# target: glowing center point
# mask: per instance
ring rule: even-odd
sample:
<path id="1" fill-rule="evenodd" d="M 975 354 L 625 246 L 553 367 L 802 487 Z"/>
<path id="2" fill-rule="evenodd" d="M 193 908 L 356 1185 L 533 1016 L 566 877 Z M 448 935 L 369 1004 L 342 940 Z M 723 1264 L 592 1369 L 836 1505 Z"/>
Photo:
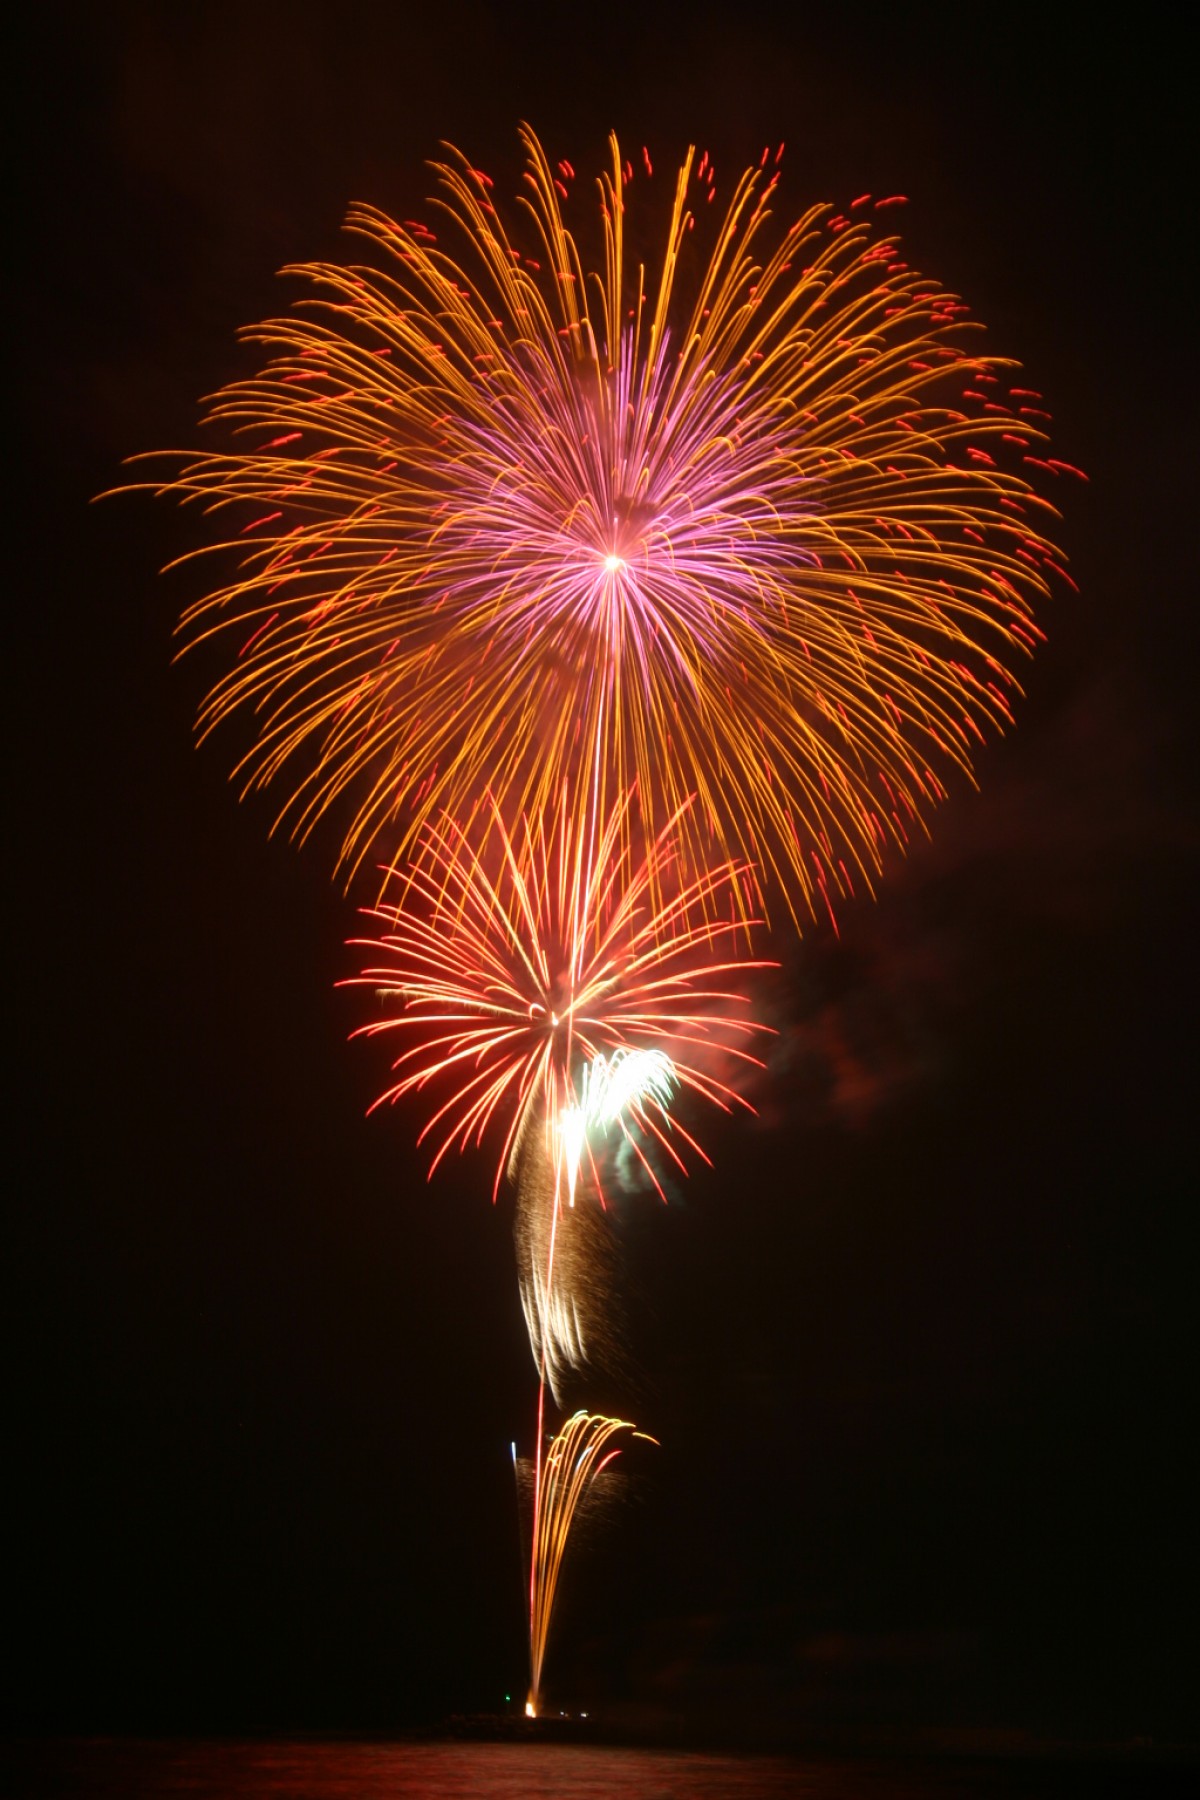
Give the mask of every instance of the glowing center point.
<path id="1" fill-rule="evenodd" d="M 612 574 L 625 569 L 626 565 L 624 559 L 615 553 L 611 553 L 604 558 L 604 566 L 607 572 Z"/>

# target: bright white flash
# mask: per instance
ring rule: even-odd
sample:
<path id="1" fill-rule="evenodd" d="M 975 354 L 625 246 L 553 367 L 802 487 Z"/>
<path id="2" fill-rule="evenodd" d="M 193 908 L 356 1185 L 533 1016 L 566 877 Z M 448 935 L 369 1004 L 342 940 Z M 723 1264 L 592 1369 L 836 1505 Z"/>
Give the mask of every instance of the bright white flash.
<path id="1" fill-rule="evenodd" d="M 569 1204 L 573 1206 L 578 1171 L 586 1138 L 588 1122 L 584 1109 L 577 1104 L 564 1109 L 560 1116 L 559 1127 L 561 1153 L 568 1177 L 569 1195 Z"/>
<path id="2" fill-rule="evenodd" d="M 618 1048 L 609 1059 L 599 1054 L 583 1070 L 583 1108 L 589 1124 L 598 1124 L 607 1130 L 628 1107 L 650 1101 L 664 1109 L 671 1098 L 675 1084 L 674 1064 L 663 1051 Z"/>
<path id="3" fill-rule="evenodd" d="M 562 1110 L 559 1121 L 560 1148 L 568 1180 L 569 1204 L 573 1206 L 579 1168 L 588 1131 L 597 1126 L 606 1132 L 628 1110 L 651 1102 L 665 1112 L 676 1083 L 674 1064 L 663 1051 L 619 1047 L 610 1058 L 599 1054 L 583 1068 L 581 1096 L 579 1102 Z"/>
<path id="4" fill-rule="evenodd" d="M 607 572 L 613 574 L 626 567 L 624 559 L 615 553 L 610 553 L 604 559 L 604 566 Z"/>

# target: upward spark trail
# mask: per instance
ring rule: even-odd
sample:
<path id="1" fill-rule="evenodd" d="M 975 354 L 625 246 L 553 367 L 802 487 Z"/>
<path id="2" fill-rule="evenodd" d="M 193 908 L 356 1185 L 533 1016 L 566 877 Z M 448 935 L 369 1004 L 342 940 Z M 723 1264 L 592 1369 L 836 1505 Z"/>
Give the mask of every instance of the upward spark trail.
<path id="1" fill-rule="evenodd" d="M 554 1438 L 540 1467 L 530 1588 L 531 1644 L 531 1684 L 525 1712 L 531 1717 L 537 1714 L 549 1630 L 570 1533 L 581 1506 L 598 1479 L 620 1453 L 619 1434 L 630 1433 L 632 1438 L 657 1443 L 656 1439 L 636 1429 L 629 1421 L 580 1411 L 571 1417 Z"/>

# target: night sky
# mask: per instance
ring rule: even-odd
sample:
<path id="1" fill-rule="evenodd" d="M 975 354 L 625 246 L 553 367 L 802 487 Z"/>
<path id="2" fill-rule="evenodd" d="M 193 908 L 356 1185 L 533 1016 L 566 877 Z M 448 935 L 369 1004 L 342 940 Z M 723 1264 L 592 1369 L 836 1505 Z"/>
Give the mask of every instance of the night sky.
<path id="1" fill-rule="evenodd" d="M 3 1708 L 17 1726 L 84 1729 L 380 1726 L 524 1696 L 524 1622 L 509 1439 L 531 1445 L 536 1386 L 517 1300 L 509 1197 L 490 1207 L 490 1163 L 466 1158 L 426 1185 L 414 1109 L 363 1119 L 387 1066 L 379 1045 L 346 1044 L 362 1004 L 333 984 L 353 970 L 354 903 L 330 879 L 332 832 L 302 850 L 269 835 L 271 800 L 238 803 L 227 776 L 245 735 L 194 748 L 190 722 L 216 664 L 171 661 L 174 618 L 196 586 L 156 571 L 196 541 L 194 522 L 142 497 L 88 504 L 133 452 L 196 442 L 196 399 L 251 365 L 233 333 L 283 304 L 280 264 L 341 253 L 340 220 L 354 198 L 417 217 L 440 138 L 460 144 L 513 192 L 519 119 L 589 172 L 611 127 L 669 167 L 694 139 L 727 175 L 786 138 L 784 205 L 903 192 L 906 254 L 968 300 L 1053 406 L 1056 453 L 1092 476 L 1061 491 L 1073 578 L 1052 605 L 1015 734 L 991 745 L 907 861 L 891 860 L 878 897 L 789 942 L 762 1002 L 779 1033 L 750 1118 L 702 1128 L 716 1165 L 661 1203 L 635 1194 L 618 1207 L 640 1420 L 664 1445 L 639 1459 L 620 1511 L 579 1561 L 549 1679 L 564 1699 L 747 1730 L 985 1728 L 1100 1739 L 1185 1735 L 1194 1637 L 1195 1090 L 1192 1076 L 1195 832 L 1185 776 L 1196 656 L 1191 332 L 1181 46 L 1049 9 L 896 8 L 876 27 L 856 9 L 640 8 L 530 12 L 448 4 L 41 8 L 11 82 L 28 110 L 17 158 L 16 462 L 8 679 L 17 1009 L 9 1042 L 15 1140 L 6 1269 L 9 1678 Z"/>

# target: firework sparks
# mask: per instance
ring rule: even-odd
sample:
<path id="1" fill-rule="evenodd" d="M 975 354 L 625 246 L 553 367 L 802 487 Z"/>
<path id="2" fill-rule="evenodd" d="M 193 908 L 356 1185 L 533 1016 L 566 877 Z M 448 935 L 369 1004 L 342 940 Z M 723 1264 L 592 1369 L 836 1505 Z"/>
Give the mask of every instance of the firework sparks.
<path id="1" fill-rule="evenodd" d="M 527 1716 L 536 1717 L 549 1630 L 571 1529 L 596 1482 L 622 1450 L 614 1441 L 622 1432 L 651 1443 L 658 1442 L 628 1421 L 580 1411 L 568 1420 L 555 1437 L 538 1466 L 535 1489 L 534 1526 L 530 1578 L 530 1627 L 531 1685 L 526 1707 Z"/>
<path id="2" fill-rule="evenodd" d="M 689 1089 L 726 1109 L 742 1097 L 725 1077 L 754 1058 L 741 976 L 763 965 L 740 953 L 774 889 L 797 918 L 873 881 L 889 843 L 902 848 L 986 733 L 1009 722 L 1019 663 L 1041 638 L 1033 610 L 1064 570 L 1047 532 L 1056 512 L 1029 483 L 1080 472 L 1045 454 L 1045 406 L 1005 359 L 983 353 L 966 305 L 907 265 L 887 225 L 896 196 L 773 222 L 779 155 L 742 175 L 722 212 L 708 155 L 684 157 L 652 267 L 626 250 L 634 171 L 613 137 L 595 208 L 574 208 L 569 163 L 553 166 L 527 129 L 524 188 L 514 216 L 503 218 L 489 178 L 452 149 L 435 168 L 445 248 L 428 225 L 354 207 L 348 226 L 367 246 L 370 264 L 294 268 L 311 290 L 293 313 L 245 334 L 267 352 L 261 371 L 216 395 L 209 421 L 234 432 L 234 448 L 182 456 L 161 489 L 215 517 L 224 572 L 181 622 L 187 645 L 232 633 L 236 655 L 203 704 L 203 733 L 242 713 L 256 734 L 238 770 L 246 788 L 281 784 L 284 816 L 300 837 L 336 811 L 350 873 L 383 837 L 389 865 L 363 975 L 390 1010 L 360 1031 L 402 1036 L 385 1102 L 429 1089 L 434 1160 L 499 1136 L 495 1183 L 516 1174 L 520 1288 L 539 1378 L 530 1587 L 531 1715 L 536 1714 L 550 1622 L 571 1528 L 631 1423 L 579 1410 L 545 1448 L 546 1387 L 561 1408 L 567 1371 L 595 1368 L 614 1257 L 599 1206 L 575 1205 L 581 1183 L 602 1203 L 601 1165 L 614 1127 L 659 1187 L 647 1148 L 678 1164 L 697 1143 L 668 1108 Z"/>
<path id="3" fill-rule="evenodd" d="M 616 1125 L 652 1186 L 663 1193 L 651 1154 L 655 1148 L 682 1171 L 688 1147 L 707 1160 L 690 1131 L 666 1111 L 676 1085 L 727 1109 L 747 1102 L 726 1079 L 732 1067 L 762 1067 L 746 1044 L 764 1029 L 751 1019 L 737 978 L 766 965 L 745 955 L 743 870 L 728 863 L 689 881 L 680 870 L 672 820 L 639 860 L 630 849 L 632 796 L 579 826 L 565 795 L 551 820 L 526 821 L 512 838 L 495 810 L 479 847 L 449 823 L 426 832 L 418 862 L 401 879 L 400 899 L 369 914 L 388 929 L 366 945 L 376 958 L 356 983 L 374 988 L 385 1005 L 401 999 L 402 1009 L 361 1028 L 359 1035 L 398 1032 L 412 1040 L 392 1064 L 396 1079 L 375 1106 L 430 1087 L 439 1099 L 420 1136 L 438 1135 L 433 1167 L 451 1150 L 479 1142 L 494 1123 L 500 1142 L 493 1194 L 506 1171 L 517 1180 L 514 1226 L 521 1298 L 535 1364 L 561 1407 L 569 1372 L 597 1366 L 611 1350 L 616 1297 L 610 1271 L 614 1253 L 601 1219 L 603 1146 L 595 1140 Z M 585 1172 L 595 1188 L 588 1207 L 575 1209 L 576 1186 Z"/>
<path id="4" fill-rule="evenodd" d="M 624 1392 L 630 1371 L 624 1346 L 626 1318 L 619 1238 L 613 1229 L 612 1210 L 601 1203 L 598 1190 L 589 1189 L 577 1205 L 566 1204 L 566 1171 L 548 1150 L 540 1132 L 528 1133 L 517 1160 L 513 1231 L 519 1294 L 534 1364 L 560 1412 L 568 1412 L 588 1397 L 599 1377 L 606 1392 Z"/>
<path id="5" fill-rule="evenodd" d="M 1045 403 L 1012 381 L 1015 364 L 983 353 L 966 306 L 903 261 L 885 201 L 811 209 L 789 226 L 772 222 L 779 170 L 747 171 L 720 212 L 709 161 L 689 152 L 678 174 L 657 264 L 644 269 L 625 248 L 633 171 L 614 141 L 597 208 L 579 207 L 529 131 L 524 192 L 512 221 L 501 216 L 490 180 L 455 151 L 437 165 L 439 231 L 357 206 L 348 220 L 375 265 L 295 269 L 317 290 L 296 312 L 246 333 L 271 353 L 263 371 L 220 392 L 209 416 L 240 434 L 240 448 L 188 458 L 163 488 L 216 514 L 235 567 L 183 620 L 188 643 L 230 629 L 238 654 L 201 714 L 205 731 L 237 711 L 254 716 L 258 737 L 240 769 L 247 786 L 285 782 L 285 812 L 300 835 L 343 796 L 350 807 L 341 855 L 353 866 L 386 827 L 402 855 L 442 816 L 468 821 L 487 791 L 508 821 L 554 811 L 566 780 L 579 819 L 592 799 L 581 770 L 599 743 L 601 801 L 638 785 L 650 838 L 695 793 L 680 834 L 688 867 L 745 856 L 797 906 L 817 907 L 875 875 L 888 841 L 902 845 L 990 725 L 1004 728 L 1017 684 L 1013 669 L 1040 637 L 1031 612 L 1060 566 L 1037 522 L 1053 512 L 1027 482 L 1068 470 L 1044 453 Z"/>
<path id="6" fill-rule="evenodd" d="M 420 860 L 400 878 L 400 899 L 368 914 L 385 927 L 383 938 L 359 941 L 378 958 L 356 980 L 402 1008 L 360 1028 L 358 1036 L 399 1032 L 414 1039 L 392 1064 L 396 1079 L 375 1106 L 444 1081 L 448 1089 L 420 1136 L 440 1135 L 433 1168 L 451 1148 L 477 1144 L 495 1121 L 503 1132 L 495 1189 L 530 1130 L 541 1129 L 551 1163 L 561 1169 L 564 1124 L 579 1106 L 579 1092 L 594 1092 L 597 1119 L 611 1124 L 630 1112 L 673 1163 L 683 1168 L 679 1142 L 704 1155 L 682 1124 L 667 1121 L 666 1101 L 673 1082 L 726 1109 L 745 1100 L 713 1070 L 725 1060 L 760 1067 L 745 1041 L 765 1029 L 746 1016 L 747 998 L 730 981 L 767 964 L 729 951 L 744 941 L 742 869 L 726 863 L 692 880 L 680 874 L 673 818 L 638 861 L 629 846 L 630 796 L 581 826 L 565 795 L 549 820 L 528 819 L 510 836 L 495 810 L 481 850 L 450 822 L 426 829 Z M 586 1132 L 579 1139 L 579 1159 L 571 1163 L 572 1191 L 583 1157 L 599 1177 Z M 637 1138 L 629 1138 L 651 1178 L 656 1179 Z"/>
<path id="7" fill-rule="evenodd" d="M 568 1204 L 573 1207 L 581 1160 L 591 1131 L 607 1132 L 615 1123 L 625 1129 L 626 1114 L 643 1122 L 647 1104 L 652 1104 L 665 1120 L 669 1101 L 677 1081 L 674 1066 L 665 1052 L 620 1046 L 608 1058 L 601 1053 L 583 1067 L 580 1099 L 564 1108 L 557 1121 L 558 1153 L 568 1180 Z"/>

